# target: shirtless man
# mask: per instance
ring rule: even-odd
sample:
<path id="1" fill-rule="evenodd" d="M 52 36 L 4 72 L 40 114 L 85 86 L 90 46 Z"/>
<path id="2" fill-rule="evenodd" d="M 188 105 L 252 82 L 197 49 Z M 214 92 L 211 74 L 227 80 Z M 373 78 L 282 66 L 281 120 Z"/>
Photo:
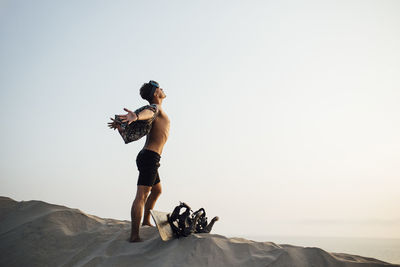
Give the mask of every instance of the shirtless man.
<path id="1" fill-rule="evenodd" d="M 135 199 L 132 204 L 131 213 L 132 226 L 131 231 L 130 242 L 138 242 L 142 241 L 139 235 L 139 230 L 143 212 L 144 209 L 143 225 L 153 226 L 150 223 L 150 210 L 154 207 L 157 200 L 161 193 L 161 185 L 158 172 L 159 164 L 163 148 L 168 138 L 170 125 L 170 121 L 166 113 L 162 108 L 162 103 L 166 96 L 162 88 L 160 88 L 158 83 L 154 81 L 150 81 L 142 86 L 140 90 L 141 97 L 150 102 L 149 108 L 144 109 L 137 114 L 125 108 L 123 109 L 128 113 L 125 115 L 118 115 L 121 120 L 129 124 L 138 120 L 148 120 L 157 114 L 152 124 L 151 130 L 147 135 L 144 147 L 139 153 L 136 159 L 137 166 L 139 171 L 139 176 L 137 184 L 137 190 Z M 121 130 L 119 125 L 112 118 L 113 122 L 109 124 L 110 128 Z M 154 108 L 156 105 L 157 109 Z"/>

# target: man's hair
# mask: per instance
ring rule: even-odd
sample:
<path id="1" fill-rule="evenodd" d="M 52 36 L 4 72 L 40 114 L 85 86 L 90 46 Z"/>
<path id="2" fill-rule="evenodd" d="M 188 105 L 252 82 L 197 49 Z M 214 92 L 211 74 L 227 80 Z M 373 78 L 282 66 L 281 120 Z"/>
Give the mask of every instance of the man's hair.
<path id="1" fill-rule="evenodd" d="M 154 81 L 151 81 L 147 83 L 144 83 L 140 89 L 140 94 L 142 98 L 150 102 L 152 101 L 154 94 L 155 89 L 155 85 L 153 84 L 158 84 L 158 83 Z"/>

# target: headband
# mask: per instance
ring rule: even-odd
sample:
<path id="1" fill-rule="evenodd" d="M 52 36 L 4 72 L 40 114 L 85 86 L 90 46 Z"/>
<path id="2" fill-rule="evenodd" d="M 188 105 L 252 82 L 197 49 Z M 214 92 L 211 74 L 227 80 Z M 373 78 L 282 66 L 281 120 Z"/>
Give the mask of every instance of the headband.
<path id="1" fill-rule="evenodd" d="M 152 99 L 157 88 L 159 88 L 159 84 L 156 81 L 150 80 L 149 83 L 152 87 L 148 96 L 148 99 L 152 100 L 150 99 Z"/>

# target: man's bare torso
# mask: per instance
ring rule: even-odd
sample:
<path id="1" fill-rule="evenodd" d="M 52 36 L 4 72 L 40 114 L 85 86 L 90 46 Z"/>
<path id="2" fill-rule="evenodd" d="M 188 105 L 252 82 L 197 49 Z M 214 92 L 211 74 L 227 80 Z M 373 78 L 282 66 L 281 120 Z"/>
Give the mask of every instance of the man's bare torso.
<path id="1" fill-rule="evenodd" d="M 144 148 L 147 149 L 154 151 L 161 155 L 164 146 L 168 138 L 169 134 L 170 125 L 170 121 L 167 115 L 162 108 L 158 105 L 159 111 L 159 112 L 155 120 L 153 121 L 152 128 L 150 132 L 147 136 L 146 138 L 146 142 Z"/>

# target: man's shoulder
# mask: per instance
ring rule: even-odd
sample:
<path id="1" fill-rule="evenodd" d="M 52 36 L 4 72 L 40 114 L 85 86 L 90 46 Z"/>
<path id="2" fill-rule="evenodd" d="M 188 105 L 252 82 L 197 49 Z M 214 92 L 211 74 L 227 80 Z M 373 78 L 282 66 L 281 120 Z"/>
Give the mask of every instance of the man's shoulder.
<path id="1" fill-rule="evenodd" d="M 152 108 L 160 109 L 160 105 L 158 104 L 151 104 L 148 106 L 154 107 Z"/>
<path id="2" fill-rule="evenodd" d="M 145 105 L 137 109 L 135 112 L 140 112 L 146 109 L 153 111 L 155 113 L 157 113 L 159 110 L 160 109 L 158 105 L 156 104 L 147 104 L 149 105 Z"/>

